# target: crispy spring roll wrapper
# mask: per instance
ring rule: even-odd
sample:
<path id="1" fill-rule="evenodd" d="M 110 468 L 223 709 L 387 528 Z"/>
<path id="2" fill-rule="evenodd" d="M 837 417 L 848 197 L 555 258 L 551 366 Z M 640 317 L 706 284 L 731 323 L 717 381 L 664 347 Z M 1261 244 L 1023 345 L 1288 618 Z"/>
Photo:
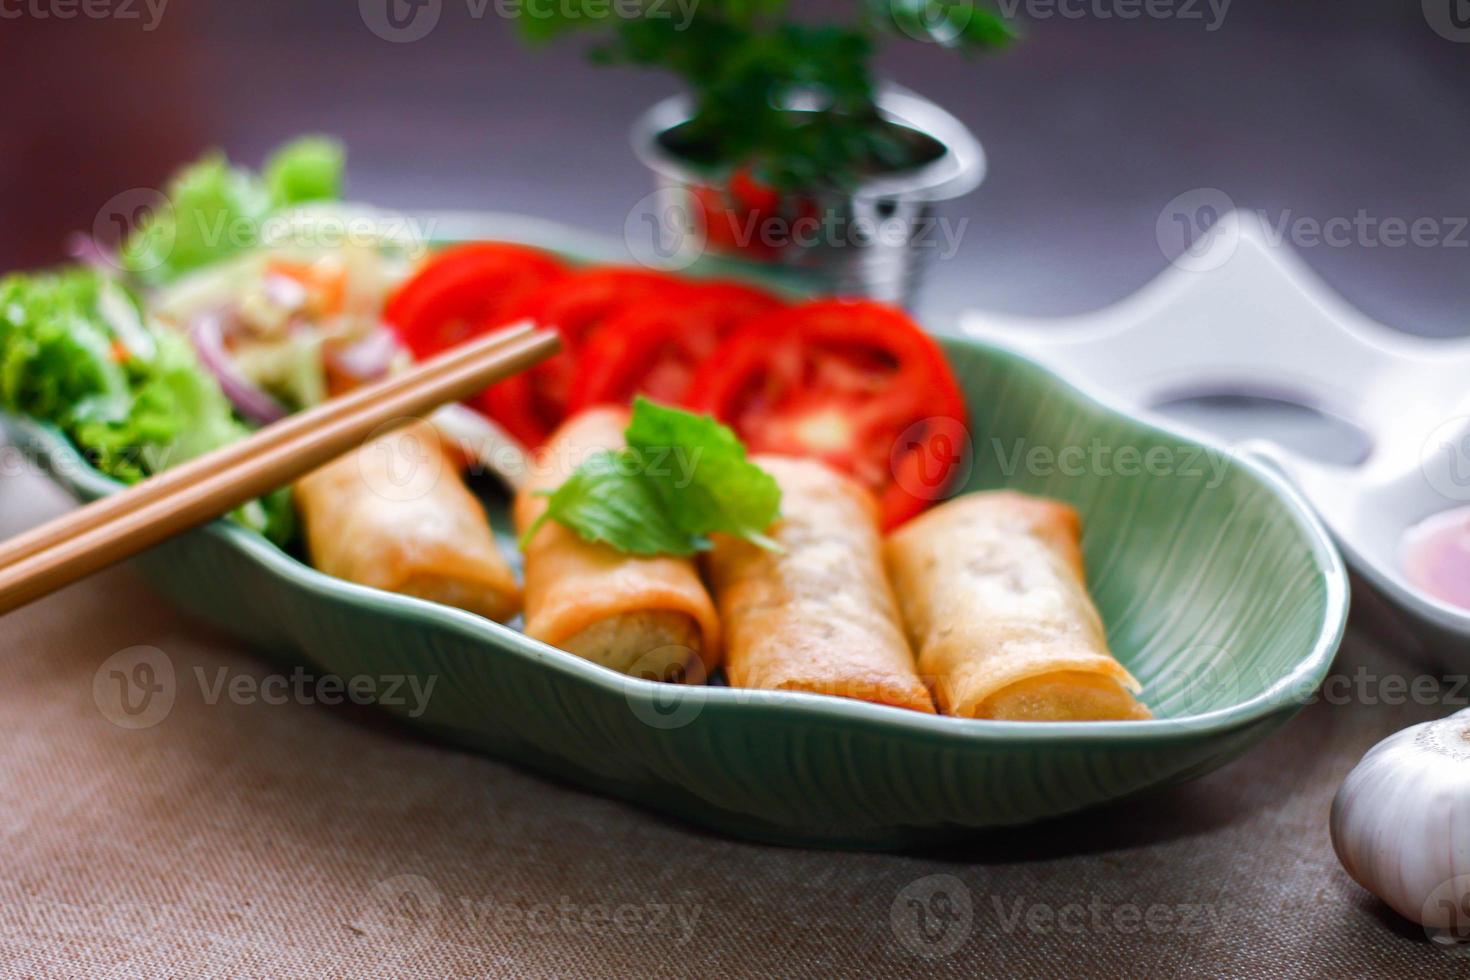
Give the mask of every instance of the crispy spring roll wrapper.
<path id="1" fill-rule="evenodd" d="M 431 424 L 419 422 L 379 437 L 298 480 L 293 492 L 305 529 L 312 565 L 327 574 L 369 586 L 428 599 L 472 611 L 498 621 L 508 620 L 520 610 L 521 593 L 510 565 L 497 546 L 483 507 L 463 482 L 458 457 L 447 448 Z"/>
<path id="2" fill-rule="evenodd" d="M 669 556 L 644 557 L 624 554 L 603 543 L 588 542 L 556 521 L 545 521 L 525 547 L 526 634 L 618 671 L 657 679 L 701 682 L 719 664 L 720 625 L 714 606 L 692 559 Z M 630 413 L 624 408 L 604 407 L 587 410 L 566 422 L 539 452 L 514 504 L 515 525 L 521 535 L 536 522 L 548 504 L 536 491 L 555 489 L 593 452 L 622 447 Z"/>
<path id="3" fill-rule="evenodd" d="M 715 535 L 714 549 L 704 557 L 726 635 L 726 673 L 733 687 L 802 691 L 847 697 L 933 714 L 932 698 L 918 675 L 883 568 L 877 504 L 867 489 L 816 461 L 761 455 L 753 461 L 775 477 L 782 491 L 781 518 L 769 532 L 783 550 L 777 553 L 725 535 Z"/>
<path id="4" fill-rule="evenodd" d="M 919 670 L 932 686 L 941 712 L 966 717 L 1011 720 L 1117 720 L 1149 718 L 1151 713 L 1134 698 L 1140 686 L 1107 649 L 1103 624 L 1086 588 L 1079 542 L 1080 526 L 1076 510 L 1056 501 L 1009 492 L 971 493 L 943 503 L 891 533 L 884 548 L 889 572 L 912 643 L 918 651 Z"/>

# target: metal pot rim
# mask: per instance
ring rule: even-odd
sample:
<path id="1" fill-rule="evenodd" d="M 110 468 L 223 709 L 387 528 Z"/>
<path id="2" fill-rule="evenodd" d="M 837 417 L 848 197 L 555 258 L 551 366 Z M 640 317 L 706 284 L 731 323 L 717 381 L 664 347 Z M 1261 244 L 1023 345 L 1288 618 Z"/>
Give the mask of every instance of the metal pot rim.
<path id="1" fill-rule="evenodd" d="M 946 150 L 939 158 L 918 168 L 867 178 L 852 192 L 855 197 L 891 197 L 937 201 L 955 198 L 973 191 L 985 177 L 986 160 L 982 145 L 962 122 L 932 101 L 894 84 L 883 84 L 877 94 L 876 103 L 881 115 L 887 120 L 920 132 L 938 141 Z M 691 99 L 686 93 L 660 100 L 636 119 L 630 133 L 633 150 L 640 160 L 659 176 L 683 184 L 701 184 L 709 177 L 664 148 L 657 137 L 691 118 Z"/>

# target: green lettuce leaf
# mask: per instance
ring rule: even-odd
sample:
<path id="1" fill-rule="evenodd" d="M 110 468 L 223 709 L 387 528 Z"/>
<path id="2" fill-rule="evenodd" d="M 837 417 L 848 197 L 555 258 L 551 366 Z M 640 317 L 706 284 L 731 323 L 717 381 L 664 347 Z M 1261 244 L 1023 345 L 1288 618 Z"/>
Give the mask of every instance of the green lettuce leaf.
<path id="1" fill-rule="evenodd" d="M 99 290 L 99 277 L 84 269 L 43 277 L 9 275 L 0 280 L 0 408 L 64 424 L 81 415 L 96 417 L 120 416 L 126 409 L 128 383 L 125 371 L 112 356 L 110 335 L 95 313 Z"/>
<path id="2" fill-rule="evenodd" d="M 167 282 L 181 274 L 249 248 L 258 242 L 261 226 L 271 210 L 269 195 L 258 177 L 248 171 L 231 166 L 220 153 L 212 153 L 176 174 L 166 186 L 166 205 L 149 210 L 139 226 L 126 241 L 120 254 L 125 268 L 149 282 Z"/>
<path id="3" fill-rule="evenodd" d="M 127 337 L 102 312 L 103 293 L 114 290 L 133 313 L 137 302 L 119 286 L 89 269 L 75 268 L 52 273 L 14 274 L 0 280 L 0 408 L 60 427 L 92 465 L 116 479 L 131 483 L 246 436 L 248 429 L 237 419 L 214 378 L 198 363 L 187 341 L 175 334 L 138 327 Z M 294 516 L 288 495 L 280 491 L 240 509 L 235 518 L 283 543 L 293 532 Z"/>
<path id="4" fill-rule="evenodd" d="M 285 144 L 268 158 L 263 168 L 263 175 L 272 205 L 278 209 L 315 201 L 339 199 L 345 160 L 344 148 L 340 142 L 324 136 L 304 136 Z"/>
<path id="5" fill-rule="evenodd" d="M 123 267 L 147 283 L 166 283 L 183 274 L 251 248 L 259 242 L 265 221 L 276 211 L 312 201 L 338 199 L 345 154 L 340 144 L 324 137 L 303 137 L 281 147 L 267 160 L 263 176 L 230 164 L 222 154 L 214 151 L 176 173 L 167 184 L 163 204 L 149 209 L 120 248 Z"/>

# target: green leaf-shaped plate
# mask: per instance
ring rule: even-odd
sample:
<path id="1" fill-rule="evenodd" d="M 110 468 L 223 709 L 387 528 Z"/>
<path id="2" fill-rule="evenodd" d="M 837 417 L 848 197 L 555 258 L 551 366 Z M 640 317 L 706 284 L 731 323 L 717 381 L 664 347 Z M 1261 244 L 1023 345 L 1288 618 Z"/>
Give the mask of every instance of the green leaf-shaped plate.
<path id="1" fill-rule="evenodd" d="M 1206 773 L 1242 753 L 1290 718 L 1327 672 L 1345 623 L 1349 591 L 1340 559 L 1305 504 L 1272 470 L 1135 420 L 1089 399 L 1035 364 L 1002 349 L 956 338 L 944 343 L 971 405 L 972 464 L 964 490 L 1006 486 L 1071 501 L 1082 512 L 1088 577 L 1115 653 L 1143 684 L 1143 699 L 1158 717 L 1144 722 L 1010 723 L 927 716 L 850 700 L 795 693 L 663 685 L 614 673 L 467 612 L 334 580 L 236 525 L 221 520 L 171 540 L 136 559 L 147 578 L 173 603 L 227 629 L 267 655 L 340 675 L 436 677 L 426 711 L 405 721 L 437 736 L 737 836 L 803 845 L 893 847 L 931 843 L 1073 811 Z M 15 437 L 41 451 L 60 481 L 82 500 L 112 492 L 117 484 L 88 467 L 55 429 L 15 420 Z M 473 236 L 527 240 L 583 257 L 617 257 L 607 243 L 535 222 L 477 219 Z M 491 519 L 502 534 L 508 529 L 503 503 L 491 502 Z"/>

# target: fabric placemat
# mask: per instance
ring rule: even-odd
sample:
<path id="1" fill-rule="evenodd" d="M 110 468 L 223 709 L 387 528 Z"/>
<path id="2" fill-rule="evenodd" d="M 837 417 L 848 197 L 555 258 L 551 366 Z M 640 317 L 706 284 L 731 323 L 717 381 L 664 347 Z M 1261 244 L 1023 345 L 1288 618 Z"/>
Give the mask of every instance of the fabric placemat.
<path id="1" fill-rule="evenodd" d="M 1448 684 L 1419 704 L 1394 692 L 1420 671 L 1351 632 L 1325 694 L 1250 755 L 1203 779 L 1123 804 L 931 853 L 899 855 L 782 849 L 723 839 L 649 812 L 422 739 L 363 707 L 299 703 L 288 676 L 219 634 L 172 611 L 127 567 L 98 575 L 0 620 L 6 682 L 0 686 L 0 968 L 11 976 L 852 976 L 1209 976 L 1260 978 L 1365 975 L 1470 976 L 1470 960 L 1452 958 L 1346 878 L 1332 853 L 1325 822 L 1333 792 L 1363 751 L 1388 733 L 1464 706 L 1467 692 Z M 41 476 L 23 466 L 0 479 L 0 535 L 9 535 L 64 510 L 70 502 Z M 154 649 L 125 659 L 134 671 L 165 659 L 178 683 L 168 711 L 120 700 L 108 659 L 138 646 Z"/>

